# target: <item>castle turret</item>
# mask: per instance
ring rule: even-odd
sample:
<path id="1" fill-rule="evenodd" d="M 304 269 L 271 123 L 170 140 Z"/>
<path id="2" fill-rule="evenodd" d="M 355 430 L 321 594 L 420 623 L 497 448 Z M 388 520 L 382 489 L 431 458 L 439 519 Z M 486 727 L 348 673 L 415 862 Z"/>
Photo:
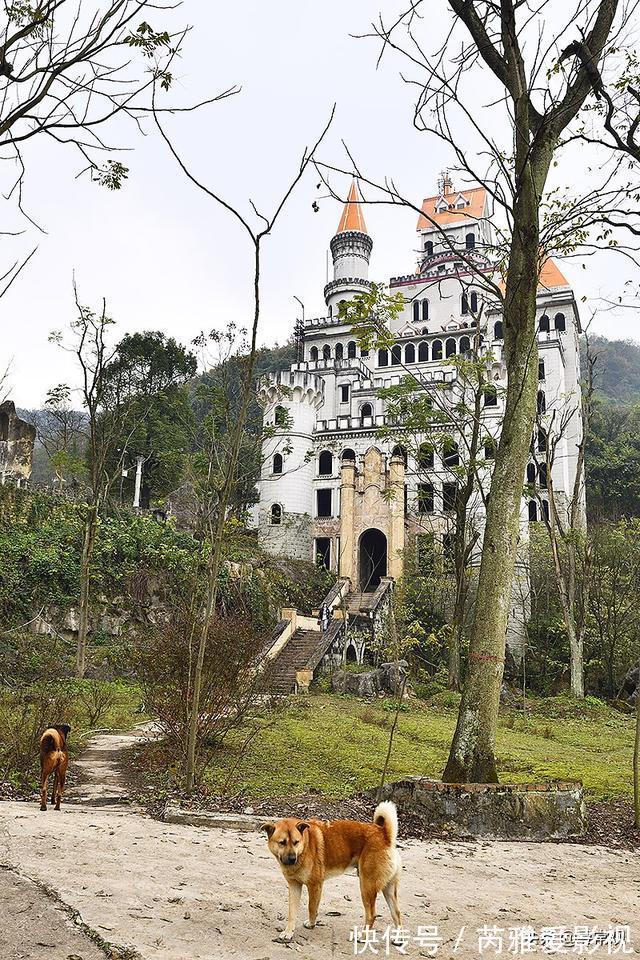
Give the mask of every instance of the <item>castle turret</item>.
<path id="1" fill-rule="evenodd" d="M 330 244 L 333 262 L 334 279 L 325 286 L 324 294 L 330 317 L 337 313 L 339 301 L 350 300 L 357 293 L 362 293 L 369 288 L 368 271 L 373 242 L 368 234 L 361 205 L 361 200 L 357 185 L 354 179 L 336 233 Z"/>
<path id="2" fill-rule="evenodd" d="M 259 395 L 263 410 L 265 437 L 262 447 L 262 463 L 260 487 L 259 537 L 261 545 L 267 552 L 305 559 L 312 557 L 312 537 L 310 524 L 313 508 L 313 482 L 315 474 L 315 460 L 311 455 L 317 411 L 323 405 L 325 386 L 322 377 L 298 371 L 280 371 L 263 376 L 259 384 Z"/>

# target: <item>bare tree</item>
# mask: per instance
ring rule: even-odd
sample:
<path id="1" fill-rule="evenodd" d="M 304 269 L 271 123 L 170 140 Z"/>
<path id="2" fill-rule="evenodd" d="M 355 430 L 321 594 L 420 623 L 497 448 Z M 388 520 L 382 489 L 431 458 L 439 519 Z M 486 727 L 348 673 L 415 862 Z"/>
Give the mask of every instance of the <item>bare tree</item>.
<path id="1" fill-rule="evenodd" d="M 189 708 L 188 742 L 186 764 L 186 785 L 188 790 L 193 789 L 197 768 L 198 730 L 204 665 L 207 647 L 207 639 L 216 616 L 218 597 L 218 579 L 221 567 L 227 514 L 238 480 L 238 464 L 249 408 L 254 392 L 254 376 L 257 353 L 257 340 L 261 311 L 261 259 L 264 240 L 271 235 L 290 197 L 314 158 L 317 149 L 325 136 L 333 117 L 334 110 L 313 147 L 305 149 L 295 174 L 269 216 L 262 215 L 251 200 L 250 202 L 257 224 L 226 200 L 218 191 L 207 186 L 193 174 L 178 152 L 161 121 L 158 112 L 154 116 L 160 133 L 182 172 L 199 190 L 229 213 L 242 228 L 248 240 L 252 255 L 252 277 L 253 307 L 249 330 L 248 350 L 244 360 L 241 391 L 234 424 L 227 449 L 227 459 L 215 493 L 215 511 L 209 513 L 207 521 L 207 541 L 209 553 L 205 610 L 199 632 Z"/>
<path id="2" fill-rule="evenodd" d="M 537 497 L 543 521 L 548 534 L 565 629 L 569 640 L 571 679 L 571 693 L 578 698 L 583 698 L 585 693 L 584 676 L 584 640 L 587 627 L 593 547 L 586 530 L 585 499 L 585 449 L 593 400 L 595 357 L 590 353 L 587 338 L 587 368 L 579 402 L 575 403 L 571 397 L 559 398 L 551 413 L 547 415 L 545 393 L 538 392 L 537 413 L 539 443 L 532 446 L 538 481 L 530 485 L 530 492 Z M 574 483 L 569 496 L 559 499 L 555 486 L 554 475 L 560 452 L 577 420 L 580 425 Z"/>
<path id="3" fill-rule="evenodd" d="M 432 55 L 426 52 L 421 33 L 423 1 L 414 0 L 401 16 L 388 23 L 381 18 L 370 35 L 382 41 L 381 55 L 392 50 L 418 71 L 415 113 L 415 126 L 443 141 L 453 153 L 465 180 L 482 184 L 503 219 L 493 254 L 497 276 L 493 289 L 502 307 L 507 385 L 503 423 L 490 489 L 466 681 L 444 780 L 497 781 L 495 746 L 500 691 L 504 667 L 506 631 L 517 552 L 523 482 L 536 411 L 537 379 L 536 299 L 540 270 L 549 256 L 588 254 L 615 243 L 605 232 L 616 227 L 632 235 L 628 244 L 616 244 L 628 257 L 635 258 L 634 185 L 623 179 L 620 163 L 602 173 L 602 180 L 573 196 L 549 185 L 549 174 L 584 105 L 594 94 L 593 68 L 600 69 L 613 44 L 628 26 L 637 1 L 593 0 L 568 5 L 542 0 L 534 12 L 524 0 L 447 0 L 452 19 L 441 47 Z M 587 60 L 574 51 L 558 52 L 569 33 L 579 33 L 590 56 Z M 381 184 L 384 204 L 405 202 L 391 179 Z M 479 149 L 472 152 L 460 124 L 472 132 Z M 489 104 L 478 107 L 478 89 L 486 90 Z M 350 158 L 360 181 L 371 184 Z"/>

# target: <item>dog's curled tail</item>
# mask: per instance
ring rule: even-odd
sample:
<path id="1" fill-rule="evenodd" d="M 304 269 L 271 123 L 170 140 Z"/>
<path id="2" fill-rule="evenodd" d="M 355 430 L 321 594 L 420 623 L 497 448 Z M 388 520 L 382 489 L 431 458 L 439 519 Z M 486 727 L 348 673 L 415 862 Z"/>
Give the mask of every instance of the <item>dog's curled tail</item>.
<path id="1" fill-rule="evenodd" d="M 385 801 L 377 805 L 373 817 L 373 822 L 379 826 L 383 827 L 387 840 L 393 848 L 396 844 L 398 829 L 398 818 L 396 805 L 390 801 Z"/>
<path id="2" fill-rule="evenodd" d="M 55 738 L 52 734 L 46 733 L 42 736 L 40 743 L 41 748 L 43 752 L 47 753 L 52 751 L 57 750 L 57 743 Z"/>

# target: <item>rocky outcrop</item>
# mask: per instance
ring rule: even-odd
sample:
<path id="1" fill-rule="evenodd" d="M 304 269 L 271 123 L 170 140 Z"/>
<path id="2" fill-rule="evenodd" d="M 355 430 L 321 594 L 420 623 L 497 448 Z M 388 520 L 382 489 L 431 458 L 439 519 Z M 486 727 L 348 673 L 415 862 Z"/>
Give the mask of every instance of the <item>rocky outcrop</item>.
<path id="1" fill-rule="evenodd" d="M 377 669 L 360 673 L 342 670 L 336 671 L 332 677 L 332 687 L 335 692 L 342 694 L 346 693 L 366 698 L 370 698 L 388 693 L 398 696 L 404 690 L 407 694 L 406 680 L 408 668 L 408 662 L 403 660 L 381 664 Z"/>
<path id="2" fill-rule="evenodd" d="M 634 705 L 640 696 L 640 662 L 629 670 L 623 682 L 620 693 L 619 699 L 627 700 Z"/>
<path id="3" fill-rule="evenodd" d="M 15 404 L 11 401 L 5 401 L 0 406 L 0 483 L 13 483 L 19 486 L 27 485 L 31 475 L 33 460 L 33 453 L 36 435 L 36 427 L 21 418 L 16 413 Z"/>

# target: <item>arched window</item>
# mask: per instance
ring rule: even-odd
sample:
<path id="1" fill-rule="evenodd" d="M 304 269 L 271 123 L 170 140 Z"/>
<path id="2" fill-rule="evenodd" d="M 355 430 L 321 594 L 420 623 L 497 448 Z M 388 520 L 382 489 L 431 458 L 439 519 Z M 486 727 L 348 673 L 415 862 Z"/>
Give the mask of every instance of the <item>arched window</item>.
<path id="1" fill-rule="evenodd" d="M 410 343 L 405 348 L 405 364 L 411 364 L 415 362 L 415 348 L 414 344 Z"/>
<path id="2" fill-rule="evenodd" d="M 544 391 L 539 390 L 537 394 L 537 409 L 538 415 L 543 415 L 546 411 L 546 397 Z"/>
<path id="3" fill-rule="evenodd" d="M 287 419 L 287 412 L 285 407 L 278 405 L 275 409 L 274 424 L 277 426 L 285 426 Z"/>
<path id="4" fill-rule="evenodd" d="M 531 485 L 535 484 L 536 480 L 536 466 L 532 463 L 528 463 L 526 470 L 526 478 L 527 484 Z"/>
<path id="5" fill-rule="evenodd" d="M 503 322 L 499 320 L 494 324 L 494 339 L 499 340 L 503 340 Z"/>
<path id="6" fill-rule="evenodd" d="M 402 360 L 402 350 L 401 345 L 396 344 L 392 347 L 391 354 L 391 365 L 397 365 L 401 364 Z"/>
<path id="7" fill-rule="evenodd" d="M 539 323 L 539 332 L 550 332 L 550 320 L 549 316 L 545 314 L 541 316 Z"/>
<path id="8" fill-rule="evenodd" d="M 354 450 L 350 448 L 345 448 L 342 453 L 341 457 L 342 461 L 356 461 L 356 455 Z"/>
<path id="9" fill-rule="evenodd" d="M 283 459 L 281 453 L 275 453 L 273 457 L 272 466 L 272 474 L 281 474 L 283 470 Z"/>
<path id="10" fill-rule="evenodd" d="M 321 476 L 330 476 L 333 471 L 333 454 L 329 451 L 322 451 L 319 456 L 318 463 L 318 474 Z"/>
<path id="11" fill-rule="evenodd" d="M 420 320 L 420 302 L 414 299 L 412 307 L 413 322 L 417 324 Z"/>
<path id="12" fill-rule="evenodd" d="M 469 306 L 468 297 L 465 291 L 461 297 L 461 312 L 463 315 L 468 314 L 469 310 Z"/>
<path id="13" fill-rule="evenodd" d="M 538 468 L 539 484 L 542 489 L 547 489 L 547 463 L 541 463 Z"/>
<path id="14" fill-rule="evenodd" d="M 496 447 L 496 442 L 493 438 L 489 437 L 485 442 L 484 447 L 484 454 L 485 460 L 494 460 L 496 455 L 497 445 Z"/>
<path id="15" fill-rule="evenodd" d="M 328 317 L 331 319 L 333 315 L 333 307 L 331 304 L 328 309 Z"/>
<path id="16" fill-rule="evenodd" d="M 561 332 L 566 332 L 566 324 L 565 315 L 561 313 L 557 313 L 555 316 L 554 321 L 555 330 Z"/>
<path id="17" fill-rule="evenodd" d="M 456 355 L 456 342 L 454 338 L 448 338 L 445 344 L 445 354 L 446 358 Z"/>
<path id="18" fill-rule="evenodd" d="M 538 433 L 537 446 L 539 452 L 546 452 L 547 448 L 547 436 L 546 432 L 543 428 L 539 428 Z"/>
<path id="19" fill-rule="evenodd" d="M 347 358 L 352 359 L 356 357 L 356 341 L 349 341 L 347 345 Z"/>
<path id="20" fill-rule="evenodd" d="M 475 249 L 475 234 L 472 232 L 465 234 L 465 243 L 466 249 Z"/>
<path id="21" fill-rule="evenodd" d="M 270 514 L 270 523 L 273 525 L 280 525 L 282 521 L 282 516 L 283 512 L 281 504 L 274 503 L 271 507 Z"/>
<path id="22" fill-rule="evenodd" d="M 429 351 L 427 342 L 421 342 L 419 345 L 418 354 L 418 358 L 419 362 L 427 362 L 429 359 Z"/>
<path id="23" fill-rule="evenodd" d="M 451 467 L 458 466 L 460 461 L 458 444 L 450 438 L 444 440 L 443 449 L 443 463 L 445 467 Z"/>
<path id="24" fill-rule="evenodd" d="M 542 512 L 543 518 L 547 521 L 549 521 L 549 505 L 548 501 L 543 499 L 541 502 Z"/>
<path id="25" fill-rule="evenodd" d="M 310 350 L 310 361 L 315 362 L 318 360 L 318 349 L 316 346 L 312 346 Z"/>
<path id="26" fill-rule="evenodd" d="M 434 449 L 432 444 L 428 442 L 423 442 L 418 449 L 417 458 L 418 465 L 422 469 L 434 468 Z"/>
<path id="27" fill-rule="evenodd" d="M 478 309 L 478 295 L 476 291 L 472 291 L 470 295 L 470 306 L 472 313 L 476 313 Z"/>
<path id="28" fill-rule="evenodd" d="M 324 360 L 329 360 L 331 357 L 331 348 L 329 344 L 325 344 L 323 347 L 322 351 L 322 355 Z"/>
<path id="29" fill-rule="evenodd" d="M 429 302 L 426 298 L 422 302 L 421 314 L 423 323 L 427 322 L 429 318 Z"/>
<path id="30" fill-rule="evenodd" d="M 538 513 L 537 504 L 535 500 L 530 500 L 528 506 L 528 516 L 529 522 L 538 522 Z"/>
<path id="31" fill-rule="evenodd" d="M 489 384 L 484 387 L 484 407 L 493 407 L 497 406 L 497 392 L 496 388 L 491 384 Z"/>
<path id="32" fill-rule="evenodd" d="M 342 360 L 344 355 L 344 349 L 343 344 L 339 342 L 335 347 L 335 356 L 337 360 Z"/>
<path id="33" fill-rule="evenodd" d="M 378 367 L 384 367 L 388 366 L 388 353 L 386 349 L 382 348 L 378 350 Z"/>
<path id="34" fill-rule="evenodd" d="M 439 340 L 435 340 L 432 345 L 432 360 L 442 360 L 442 342 Z"/>
<path id="35" fill-rule="evenodd" d="M 398 445 L 393 448 L 392 453 L 392 457 L 399 457 L 403 459 L 405 470 L 407 467 L 407 451 L 402 445 Z"/>
<path id="36" fill-rule="evenodd" d="M 373 410 L 371 404 L 366 403 L 362 405 L 360 412 L 361 421 L 364 422 L 365 418 L 373 418 Z"/>
<path id="37" fill-rule="evenodd" d="M 425 243 L 425 252 L 428 257 L 432 256 L 434 251 L 434 242 L 428 239 Z"/>
<path id="38" fill-rule="evenodd" d="M 471 345 L 469 337 L 465 336 L 461 338 L 459 345 L 459 354 L 465 354 L 470 353 L 471 349 Z"/>

